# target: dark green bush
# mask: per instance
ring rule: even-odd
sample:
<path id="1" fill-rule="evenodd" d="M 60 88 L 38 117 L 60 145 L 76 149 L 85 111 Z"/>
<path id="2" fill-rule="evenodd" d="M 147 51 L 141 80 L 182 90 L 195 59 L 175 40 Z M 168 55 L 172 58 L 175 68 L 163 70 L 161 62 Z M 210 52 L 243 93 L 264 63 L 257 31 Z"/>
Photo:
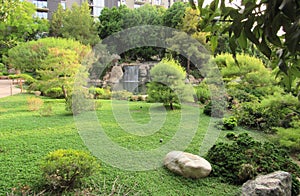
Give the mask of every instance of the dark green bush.
<path id="1" fill-rule="evenodd" d="M 63 98 L 64 96 L 63 91 L 61 87 L 52 87 L 54 88 L 47 89 L 44 93 L 45 96 L 52 98 Z"/>
<path id="2" fill-rule="evenodd" d="M 299 166 L 294 163 L 288 155 L 286 151 L 279 148 L 273 144 L 268 142 L 263 143 L 255 140 L 246 133 L 243 133 L 237 136 L 232 136 L 232 133 L 230 133 L 231 143 L 219 143 L 213 146 L 209 151 L 206 156 L 206 158 L 212 165 L 213 170 L 211 175 L 214 176 L 220 177 L 226 182 L 237 184 L 241 184 L 259 174 L 267 174 L 276 171 L 281 170 L 292 173 L 292 175 L 300 177 L 300 170 Z M 295 196 L 299 191 L 300 186 L 295 182 L 295 178 L 293 178 L 293 192 Z"/>
<path id="3" fill-rule="evenodd" d="M 43 173 L 43 176 L 45 180 L 46 185 L 50 190 L 55 191 L 61 191 L 75 188 L 79 186 L 83 178 L 88 177 L 95 171 L 99 169 L 100 167 L 96 159 L 88 153 L 81 151 L 69 149 L 68 150 L 60 149 L 55 151 L 48 154 L 42 161 L 40 166 Z"/>
<path id="4" fill-rule="evenodd" d="M 227 118 L 223 118 L 223 128 L 227 130 L 233 130 L 237 125 L 237 119 L 233 116 L 231 116 Z"/>

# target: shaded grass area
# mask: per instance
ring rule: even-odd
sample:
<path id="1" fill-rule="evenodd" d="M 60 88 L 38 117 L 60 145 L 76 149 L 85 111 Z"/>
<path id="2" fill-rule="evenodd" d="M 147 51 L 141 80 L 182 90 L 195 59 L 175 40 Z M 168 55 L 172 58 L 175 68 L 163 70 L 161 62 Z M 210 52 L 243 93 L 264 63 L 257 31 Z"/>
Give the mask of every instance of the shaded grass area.
<path id="1" fill-rule="evenodd" d="M 73 116 L 66 112 L 63 100 L 59 100 L 43 98 L 45 105 L 52 105 L 54 114 L 48 117 L 40 116 L 39 112 L 28 112 L 27 99 L 30 95 L 18 95 L 0 99 L 0 195 L 4 195 L 13 188 L 28 186 L 35 192 L 43 191 L 41 173 L 38 166 L 40 159 L 50 152 L 59 149 L 71 149 L 88 150 L 78 133 Z M 183 106 L 184 116 L 180 110 L 172 111 L 167 111 L 160 105 L 152 105 L 148 103 L 119 101 L 101 100 L 102 106 L 96 113 L 97 117 L 107 136 L 117 145 L 132 150 L 148 150 L 158 148 L 174 139 L 174 135 L 179 131 L 183 133 L 193 132 L 191 140 L 185 151 L 198 154 L 202 142 L 211 119 L 202 114 L 202 110 L 194 106 Z M 122 194 L 129 192 L 129 195 L 178 195 L 237 195 L 240 187 L 222 183 L 219 179 L 210 177 L 198 180 L 187 179 L 173 174 L 162 167 L 147 171 L 126 171 L 111 166 L 100 160 L 102 170 L 86 180 L 82 188 L 89 192 L 93 192 L 97 195 L 107 195 L 111 193 L 115 181 L 115 192 Z M 265 135 L 253 132 L 255 138 L 262 139 Z M 221 132 L 219 140 L 221 141 L 226 132 Z M 177 150 L 175 142 L 173 150 Z M 244 132 L 240 128 L 237 132 Z M 210 129 L 215 129 L 213 125 Z"/>

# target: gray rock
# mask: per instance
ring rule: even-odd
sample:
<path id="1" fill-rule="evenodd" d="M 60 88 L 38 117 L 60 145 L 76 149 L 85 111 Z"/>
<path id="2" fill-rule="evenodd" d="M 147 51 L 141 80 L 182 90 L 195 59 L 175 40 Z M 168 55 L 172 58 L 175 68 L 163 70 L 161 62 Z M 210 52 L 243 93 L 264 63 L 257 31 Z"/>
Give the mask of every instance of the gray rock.
<path id="1" fill-rule="evenodd" d="M 119 83 L 120 79 L 121 80 L 123 76 L 123 71 L 121 66 L 113 66 L 113 67 L 110 74 L 109 82 L 115 84 L 115 83 Z"/>
<path id="2" fill-rule="evenodd" d="M 255 180 L 249 180 L 245 183 L 243 184 L 242 189 L 242 196 L 291 196 L 292 180 L 291 174 L 287 172 L 281 171 L 277 171 L 266 175 L 262 175 L 258 176 Z"/>
<path id="3" fill-rule="evenodd" d="M 195 179 L 207 177 L 210 173 L 212 169 L 211 165 L 208 161 L 201 157 L 193 154 L 180 151 L 172 151 L 167 154 L 164 160 L 164 165 L 171 171 L 178 174 L 188 178 L 193 178 Z"/>

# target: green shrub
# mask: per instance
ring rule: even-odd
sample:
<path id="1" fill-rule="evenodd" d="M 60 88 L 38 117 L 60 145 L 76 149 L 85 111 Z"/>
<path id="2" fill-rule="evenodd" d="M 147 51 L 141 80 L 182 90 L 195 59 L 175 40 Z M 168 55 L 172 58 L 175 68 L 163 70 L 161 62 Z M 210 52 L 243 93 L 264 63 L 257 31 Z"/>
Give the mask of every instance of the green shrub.
<path id="1" fill-rule="evenodd" d="M 299 120 L 295 112 L 295 111 L 299 110 L 299 103 L 296 98 L 291 95 L 287 94 L 288 95 L 282 95 L 276 93 L 267 97 L 260 102 L 256 101 L 248 102 L 241 103 L 237 108 L 236 106 L 234 113 L 238 120 L 238 124 L 246 127 L 267 132 L 272 132 L 274 131 L 273 127 L 283 127 L 288 128 L 294 126 L 293 123 Z"/>
<path id="2" fill-rule="evenodd" d="M 193 102 L 193 90 L 191 85 L 185 84 L 186 73 L 182 66 L 179 63 L 179 62 L 173 59 L 168 59 L 163 59 L 151 69 L 150 74 L 152 81 L 147 84 L 148 90 L 147 88 L 148 100 L 150 102 L 159 102 L 165 105 L 169 105 L 170 109 L 173 110 L 173 104 L 177 104 L 179 105 L 183 102 Z"/>
<path id="3" fill-rule="evenodd" d="M 237 60 L 239 64 L 237 65 L 231 54 L 222 54 L 215 57 L 214 61 L 218 66 L 221 70 L 223 78 L 226 83 L 227 89 L 233 89 L 233 92 L 237 90 L 245 91 L 241 94 L 250 94 L 260 99 L 261 99 L 265 96 L 274 94 L 274 92 L 282 92 L 282 89 L 276 85 L 277 82 L 271 71 L 265 67 L 261 60 L 254 57 L 248 55 L 242 54 L 237 55 Z"/>
<path id="4" fill-rule="evenodd" d="M 90 87 L 89 89 L 89 93 L 93 95 L 94 99 L 98 99 L 106 93 L 104 89 L 102 88 L 94 87 Z"/>
<path id="5" fill-rule="evenodd" d="M 232 139 L 230 143 L 219 143 L 213 146 L 207 153 L 206 158 L 212 165 L 213 169 L 211 175 L 214 176 L 220 177 L 226 182 L 237 184 L 241 184 L 254 177 L 259 174 L 267 174 L 275 171 L 282 170 L 290 173 L 295 176 L 300 176 L 300 170 L 299 166 L 294 163 L 288 155 L 286 151 L 279 148 L 273 144 L 268 142 L 263 143 L 255 140 L 246 133 L 243 133 L 237 136 L 232 136 L 232 133 L 230 133 L 230 137 L 227 137 Z M 300 186 L 296 183 L 294 177 L 293 182 L 293 191 L 294 195 L 299 192 Z"/>
<path id="6" fill-rule="evenodd" d="M 129 100 L 129 98 L 133 95 L 132 93 L 125 90 L 121 91 L 113 91 L 112 94 L 112 98 L 118 100 Z"/>
<path id="7" fill-rule="evenodd" d="M 224 114 L 226 110 L 226 107 L 222 106 L 222 101 L 218 102 L 216 99 L 214 102 L 214 105 L 212 101 L 209 101 L 208 104 L 206 104 L 204 108 L 203 113 L 209 116 L 220 118 L 223 117 Z"/>
<path id="8" fill-rule="evenodd" d="M 289 129 L 281 128 L 276 128 L 276 135 L 273 136 L 272 139 L 275 143 L 280 145 L 287 150 L 292 153 L 296 153 L 300 155 L 300 127 L 296 128 L 287 128 Z"/>
<path id="9" fill-rule="evenodd" d="M 50 153 L 43 159 L 40 166 L 43 173 L 43 176 L 45 180 L 46 186 L 48 186 L 51 190 L 58 191 L 75 188 L 79 186 L 83 178 L 88 177 L 95 171 L 97 171 L 100 167 L 96 159 L 88 153 L 81 151 L 69 149 L 67 150 L 61 149 Z"/>
<path id="10" fill-rule="evenodd" d="M 201 82 L 196 88 L 195 86 L 197 101 L 201 102 L 203 104 L 209 101 L 210 99 L 210 92 L 206 83 L 205 82 Z"/>
<path id="11" fill-rule="evenodd" d="M 233 130 L 237 125 L 237 121 L 236 117 L 232 116 L 231 116 L 227 118 L 223 118 L 223 128 L 227 130 Z"/>
<path id="12" fill-rule="evenodd" d="M 47 89 L 44 93 L 45 96 L 52 98 L 63 98 L 64 96 L 63 91 L 61 87 L 52 87 L 54 88 Z"/>
<path id="13" fill-rule="evenodd" d="M 71 97 L 67 97 L 66 100 L 66 111 L 70 111 L 71 112 L 75 115 L 77 115 L 84 112 L 89 111 L 95 110 L 95 105 L 91 99 L 89 99 L 87 90 L 83 88 L 79 89 L 76 89 L 76 91 L 74 91 Z"/>

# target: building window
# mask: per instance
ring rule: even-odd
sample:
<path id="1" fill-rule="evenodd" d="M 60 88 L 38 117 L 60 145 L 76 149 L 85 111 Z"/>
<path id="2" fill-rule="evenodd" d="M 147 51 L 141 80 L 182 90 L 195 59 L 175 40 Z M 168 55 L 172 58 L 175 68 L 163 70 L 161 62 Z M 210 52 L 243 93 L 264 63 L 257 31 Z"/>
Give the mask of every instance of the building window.
<path id="1" fill-rule="evenodd" d="M 38 8 L 47 8 L 48 6 L 47 5 L 47 1 L 33 0 L 33 4 Z"/>
<path id="2" fill-rule="evenodd" d="M 161 5 L 162 4 L 161 0 L 155 0 L 154 3 L 155 1 L 155 5 Z"/>
<path id="3" fill-rule="evenodd" d="M 66 1 L 61 1 L 61 4 L 64 10 L 66 9 Z"/>
<path id="4" fill-rule="evenodd" d="M 48 13 L 46 12 L 36 12 L 36 16 L 39 18 L 43 19 L 47 19 L 48 17 Z"/>

